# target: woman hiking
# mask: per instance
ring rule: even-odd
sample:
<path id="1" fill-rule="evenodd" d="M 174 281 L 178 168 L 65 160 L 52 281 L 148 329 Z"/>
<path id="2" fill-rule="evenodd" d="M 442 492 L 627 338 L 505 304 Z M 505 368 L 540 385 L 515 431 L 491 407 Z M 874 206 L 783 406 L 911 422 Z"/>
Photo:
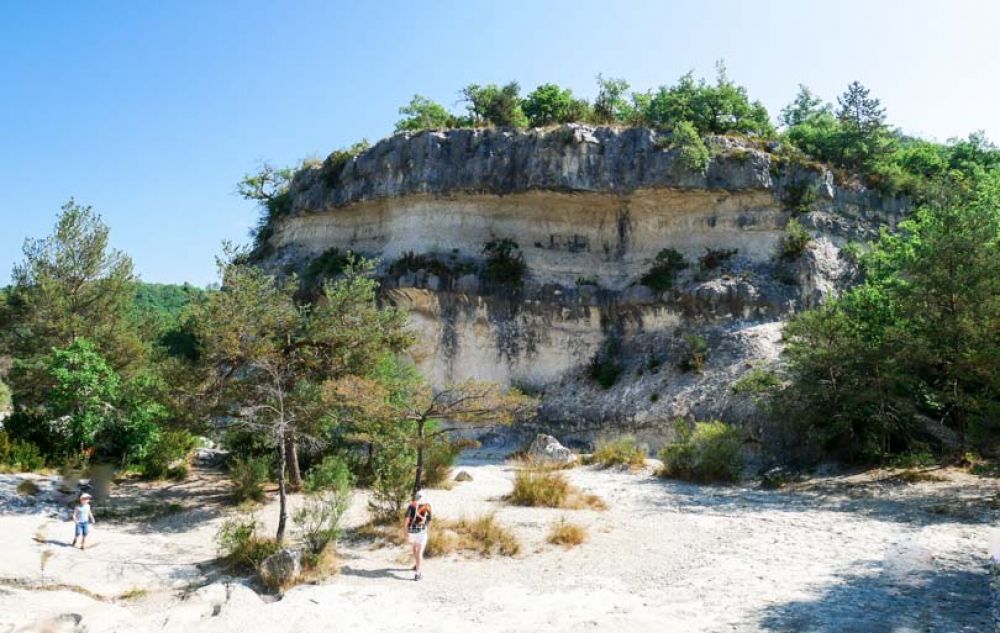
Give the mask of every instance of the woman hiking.
<path id="1" fill-rule="evenodd" d="M 429 525 L 432 517 L 431 506 L 422 490 L 416 493 L 407 509 L 404 522 L 404 531 L 407 542 L 411 544 L 415 564 L 414 568 L 415 574 L 414 580 L 418 581 L 422 578 L 421 569 L 423 554 L 427 542 Z"/>

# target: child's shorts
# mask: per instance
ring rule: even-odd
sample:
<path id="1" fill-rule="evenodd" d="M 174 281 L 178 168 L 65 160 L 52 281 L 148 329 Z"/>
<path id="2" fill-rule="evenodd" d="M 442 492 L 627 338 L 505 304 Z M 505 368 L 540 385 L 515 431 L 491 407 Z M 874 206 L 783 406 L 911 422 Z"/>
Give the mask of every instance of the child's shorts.
<path id="1" fill-rule="evenodd" d="M 90 522 L 76 522 L 75 535 L 77 537 L 81 536 L 85 537 L 89 535 Z"/>

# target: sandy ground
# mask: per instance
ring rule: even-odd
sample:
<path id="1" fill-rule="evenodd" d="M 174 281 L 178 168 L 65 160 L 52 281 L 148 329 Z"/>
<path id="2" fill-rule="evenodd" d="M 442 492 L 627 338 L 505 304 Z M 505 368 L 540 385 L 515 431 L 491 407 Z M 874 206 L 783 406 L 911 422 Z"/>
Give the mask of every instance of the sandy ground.
<path id="1" fill-rule="evenodd" d="M 164 489 L 133 486 L 115 491 L 115 497 L 145 498 L 170 517 L 98 523 L 87 551 L 68 548 L 72 525 L 52 515 L 52 506 L 0 507 L 0 532 L 7 546 L 0 562 L 0 633 L 19 631 L 134 632 L 141 631 L 378 632 L 411 628 L 448 633 L 472 630 L 494 632 L 743 632 L 760 631 L 900 633 L 913 631 L 980 632 L 990 627 L 986 559 L 995 535 L 1000 483 L 949 470 L 946 481 L 906 484 L 878 473 L 816 479 L 788 490 L 766 491 L 753 486 L 709 487 L 659 480 L 649 471 L 637 473 L 581 468 L 566 472 L 574 484 L 607 500 L 608 511 L 516 508 L 499 500 L 510 490 L 514 470 L 501 462 L 478 459 L 460 466 L 475 478 L 448 491 L 430 491 L 437 516 L 456 518 L 494 510 L 525 546 L 517 558 L 471 559 L 457 556 L 427 561 L 424 580 L 415 583 L 399 547 L 378 548 L 361 541 L 341 545 L 342 573 L 319 584 L 295 587 L 282 598 L 257 594 L 244 580 L 217 577 L 212 538 L 225 513 L 223 481 L 209 477 Z M 544 542 L 551 524 L 562 516 L 588 527 L 589 542 L 569 550 Z M 365 499 L 357 497 L 349 521 L 355 525 L 365 520 Z M 258 512 L 261 518 L 273 519 L 274 503 Z M 9 489 L 16 477 L 5 476 L 0 485 Z"/>

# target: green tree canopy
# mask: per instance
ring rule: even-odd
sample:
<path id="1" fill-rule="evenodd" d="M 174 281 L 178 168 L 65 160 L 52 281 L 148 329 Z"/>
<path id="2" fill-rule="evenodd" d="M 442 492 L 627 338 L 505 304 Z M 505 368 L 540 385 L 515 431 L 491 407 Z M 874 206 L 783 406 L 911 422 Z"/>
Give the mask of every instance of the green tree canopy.
<path id="1" fill-rule="evenodd" d="M 399 108 L 399 114 L 403 116 L 395 125 L 395 132 L 448 128 L 456 126 L 456 118 L 441 105 L 421 95 L 415 95 L 408 104 Z"/>
<path id="2" fill-rule="evenodd" d="M 501 87 L 491 84 L 483 86 L 472 84 L 464 88 L 462 92 L 464 99 L 467 103 L 467 107 L 475 125 L 487 124 L 499 127 L 511 127 L 518 128 L 527 126 L 528 121 L 521 107 L 520 92 L 520 86 L 515 80 Z"/>
<path id="3" fill-rule="evenodd" d="M 528 124 L 533 127 L 541 127 L 554 124 L 586 120 L 589 114 L 589 105 L 584 101 L 573 97 L 572 90 L 560 88 L 557 84 L 548 83 L 539 86 L 523 100 L 522 109 L 528 120 Z"/>

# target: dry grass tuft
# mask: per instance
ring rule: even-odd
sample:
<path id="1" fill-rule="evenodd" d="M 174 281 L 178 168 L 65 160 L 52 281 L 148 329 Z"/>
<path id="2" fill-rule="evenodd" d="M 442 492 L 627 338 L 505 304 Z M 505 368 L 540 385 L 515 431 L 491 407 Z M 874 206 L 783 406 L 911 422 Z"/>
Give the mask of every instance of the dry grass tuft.
<path id="1" fill-rule="evenodd" d="M 608 507 L 597 495 L 584 493 L 570 484 L 564 475 L 557 472 L 529 469 L 522 469 L 517 472 L 514 483 L 514 489 L 505 499 L 513 505 L 532 507 L 546 507 L 570 509 L 579 509 L 590 508 L 602 511 Z"/>
<path id="2" fill-rule="evenodd" d="M 484 557 L 489 557 L 495 555 L 514 556 L 520 553 L 521 545 L 512 532 L 498 521 L 492 512 L 475 518 L 463 518 L 457 521 L 435 519 L 432 524 L 425 555 L 429 558 L 437 557 L 456 552 L 472 552 Z"/>
<path id="3" fill-rule="evenodd" d="M 586 528 L 581 525 L 568 522 L 564 517 L 553 524 L 548 536 L 547 541 L 551 544 L 564 546 L 570 548 L 583 543 L 587 540 L 587 533 Z"/>
<path id="4" fill-rule="evenodd" d="M 640 470 L 645 467 L 647 452 L 644 446 L 640 445 L 633 435 L 624 435 L 613 439 L 607 438 L 598 439 L 594 452 L 588 457 L 588 463 L 598 465 L 602 467 L 623 466 L 627 465 L 633 470 Z"/>
<path id="5" fill-rule="evenodd" d="M 907 469 L 891 477 L 907 483 L 934 482 L 938 482 L 947 481 L 947 478 L 941 476 L 925 470 L 921 470 Z"/>
<path id="6" fill-rule="evenodd" d="M 149 590 L 140 588 L 133 588 L 124 592 L 117 597 L 118 600 L 128 601 L 131 600 L 137 600 L 145 597 L 149 595 Z"/>

